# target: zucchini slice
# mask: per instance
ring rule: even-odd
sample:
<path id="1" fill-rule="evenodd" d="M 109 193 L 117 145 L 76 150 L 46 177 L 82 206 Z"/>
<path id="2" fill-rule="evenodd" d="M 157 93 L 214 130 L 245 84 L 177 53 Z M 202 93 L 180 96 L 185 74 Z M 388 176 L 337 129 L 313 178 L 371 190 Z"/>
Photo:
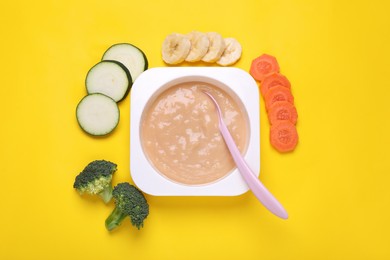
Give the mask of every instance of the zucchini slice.
<path id="1" fill-rule="evenodd" d="M 124 99 L 127 95 L 132 85 L 132 81 L 130 73 L 124 65 L 116 61 L 106 60 L 100 62 L 95 65 L 88 71 L 85 82 L 86 87 L 88 94 L 97 93 L 105 94 L 113 99 L 118 102 Z"/>
<path id="2" fill-rule="evenodd" d="M 86 96 L 80 101 L 76 109 L 76 117 L 79 124 L 82 129 L 86 132 L 92 135 L 99 136 L 105 135 L 111 133 L 115 129 L 119 122 L 120 112 L 117 103 L 111 98 L 103 94 L 99 93 L 94 93 Z"/>
<path id="3" fill-rule="evenodd" d="M 142 50 L 135 46 L 131 44 L 127 43 L 119 43 L 113 45 L 107 49 L 103 55 L 102 60 L 114 60 L 119 62 L 123 64 L 130 72 L 133 83 L 137 77 L 144 71 L 148 68 L 148 61 L 146 56 Z"/>

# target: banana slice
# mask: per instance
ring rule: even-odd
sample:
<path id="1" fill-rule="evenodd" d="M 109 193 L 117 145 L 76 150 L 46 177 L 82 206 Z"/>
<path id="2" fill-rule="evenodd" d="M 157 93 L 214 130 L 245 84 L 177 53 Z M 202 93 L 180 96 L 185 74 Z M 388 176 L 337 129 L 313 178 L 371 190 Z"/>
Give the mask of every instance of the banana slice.
<path id="1" fill-rule="evenodd" d="M 191 49 L 188 55 L 185 60 L 186 61 L 191 62 L 195 62 L 201 60 L 202 58 L 207 52 L 209 48 L 210 43 L 209 39 L 205 33 L 200 32 L 196 31 L 193 31 L 188 34 L 187 35 L 191 42 Z"/>
<path id="2" fill-rule="evenodd" d="M 239 60 L 241 56 L 242 50 L 241 44 L 234 38 L 225 38 L 224 41 L 226 47 L 222 55 L 218 61 L 216 63 L 222 66 L 228 66 L 233 64 Z"/>
<path id="3" fill-rule="evenodd" d="M 223 37 L 218 33 L 214 32 L 210 32 L 206 33 L 206 34 L 209 39 L 210 45 L 207 53 L 203 56 L 202 61 L 209 62 L 215 62 L 220 59 L 221 56 L 225 48 L 225 45 Z"/>
<path id="4" fill-rule="evenodd" d="M 187 56 L 191 48 L 191 43 L 189 39 L 186 35 L 175 33 L 171 33 L 173 34 L 168 35 L 165 39 L 162 46 L 162 58 L 166 63 L 171 64 L 177 64 L 183 62 Z"/>

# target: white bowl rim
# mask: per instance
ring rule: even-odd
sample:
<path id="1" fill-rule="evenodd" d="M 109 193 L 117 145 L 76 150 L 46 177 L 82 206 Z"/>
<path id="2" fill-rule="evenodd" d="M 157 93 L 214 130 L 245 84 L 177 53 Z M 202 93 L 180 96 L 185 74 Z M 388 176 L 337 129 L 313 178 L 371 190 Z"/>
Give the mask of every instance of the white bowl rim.
<path id="1" fill-rule="evenodd" d="M 160 88 L 174 82 L 195 81 L 199 81 L 208 82 L 212 84 L 220 82 L 224 87 L 228 87 L 228 92 L 231 91 L 240 99 L 247 113 L 249 121 L 249 139 L 247 148 L 244 157 L 250 168 L 259 176 L 260 170 L 260 118 L 259 93 L 257 84 L 253 78 L 244 70 L 232 67 L 158 67 L 149 69 L 142 73 L 136 80 L 133 85 L 131 90 L 130 121 L 130 172 L 133 180 L 137 187 L 147 194 L 158 196 L 233 196 L 240 195 L 248 191 L 248 187 L 236 168 L 226 176 L 217 181 L 211 183 L 199 185 L 187 185 L 174 182 L 164 177 L 159 173 L 155 169 L 150 163 L 143 151 L 140 136 L 140 124 L 143 112 L 150 98 L 164 90 Z"/>

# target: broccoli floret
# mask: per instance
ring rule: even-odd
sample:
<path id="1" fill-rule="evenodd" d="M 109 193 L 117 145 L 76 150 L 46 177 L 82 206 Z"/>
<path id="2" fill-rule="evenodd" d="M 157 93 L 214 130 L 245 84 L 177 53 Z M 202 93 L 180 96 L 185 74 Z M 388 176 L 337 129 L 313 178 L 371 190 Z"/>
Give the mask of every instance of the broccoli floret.
<path id="1" fill-rule="evenodd" d="M 117 168 L 116 164 L 108 161 L 102 160 L 95 160 L 88 164 L 80 174 L 76 176 L 75 181 L 73 186 L 81 195 L 85 193 L 94 195 L 97 194 L 102 198 L 105 203 L 107 203 L 111 200 L 112 196 L 112 177 Z"/>
<path id="2" fill-rule="evenodd" d="M 107 230 L 111 231 L 112 230 L 119 226 L 126 217 L 129 216 L 131 221 L 132 225 L 138 228 L 143 227 L 143 223 L 149 213 L 149 206 L 142 192 L 137 189 L 136 187 L 125 182 L 126 183 L 120 183 L 114 187 L 112 194 L 115 202 L 115 208 L 108 218 L 106 219 L 105 223 Z"/>

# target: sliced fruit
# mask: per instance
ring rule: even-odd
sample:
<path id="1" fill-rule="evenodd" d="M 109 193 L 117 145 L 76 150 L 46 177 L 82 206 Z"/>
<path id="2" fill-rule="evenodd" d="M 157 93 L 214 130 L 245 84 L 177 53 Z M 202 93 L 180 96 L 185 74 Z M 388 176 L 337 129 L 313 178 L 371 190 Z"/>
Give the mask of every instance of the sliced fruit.
<path id="1" fill-rule="evenodd" d="M 87 74 L 85 83 L 88 94 L 97 93 L 101 93 L 106 95 L 118 102 L 124 99 L 129 92 L 130 88 L 132 85 L 132 81 L 130 73 L 126 67 L 122 63 L 115 61 L 110 61 L 106 60 L 98 63 L 91 68 Z"/>
<path id="2" fill-rule="evenodd" d="M 165 39 L 162 46 L 162 57 L 165 62 L 169 64 L 177 64 L 183 62 L 188 55 L 190 51 L 191 47 L 191 42 L 189 38 L 185 35 L 176 33 L 171 33 L 173 34 L 168 35 Z"/>
<path id="3" fill-rule="evenodd" d="M 289 152 L 294 150 L 298 142 L 299 137 L 298 136 L 297 130 L 295 125 L 289 121 L 279 121 L 278 123 L 271 126 L 270 131 L 270 140 L 271 144 L 277 151 L 282 152 Z"/>
<path id="4" fill-rule="evenodd" d="M 272 88 L 271 88 L 264 96 L 265 105 L 267 110 L 268 111 L 271 106 L 276 102 L 282 101 L 286 101 L 292 104 L 294 104 L 294 98 L 291 92 L 291 90 L 283 86 L 276 86 Z"/>
<path id="5" fill-rule="evenodd" d="M 223 53 L 225 48 L 225 45 L 223 37 L 218 33 L 214 32 L 207 32 L 206 34 L 209 39 L 210 44 L 207 53 L 203 56 L 202 61 L 211 63 L 216 61 L 219 60 Z"/>
<path id="6" fill-rule="evenodd" d="M 283 86 L 289 89 L 291 89 L 291 85 L 288 79 L 283 75 L 279 73 L 270 73 L 272 74 L 268 74 L 263 80 L 260 86 L 260 90 L 262 95 L 264 96 L 270 89 L 276 86 Z"/>
<path id="7" fill-rule="evenodd" d="M 119 118 L 120 112 L 117 103 L 111 98 L 103 94 L 99 93 L 94 93 L 86 96 L 80 101 L 76 109 L 76 117 L 79 124 L 82 129 L 86 132 L 92 135 L 99 136 L 105 135 L 110 133 L 115 129 L 119 122 Z"/>
<path id="8" fill-rule="evenodd" d="M 185 59 L 185 61 L 192 62 L 200 61 L 202 58 L 207 52 L 209 48 L 210 43 L 209 39 L 205 33 L 200 32 L 196 31 L 193 31 L 188 34 L 187 35 L 191 43 L 191 47 L 188 55 Z"/>
<path id="9" fill-rule="evenodd" d="M 269 108 L 268 113 L 268 117 L 271 125 L 272 125 L 280 121 L 289 121 L 294 124 L 296 124 L 298 115 L 297 116 L 297 111 L 294 105 L 286 101 L 277 101 L 279 102 L 274 102 Z"/>
<path id="10" fill-rule="evenodd" d="M 255 79 L 261 82 L 268 74 L 276 72 L 279 72 L 279 66 L 277 61 L 275 57 L 267 54 L 262 54 L 262 55 L 258 57 L 252 61 L 250 69 L 250 73 L 254 79 Z"/>
<path id="11" fill-rule="evenodd" d="M 135 46 L 131 44 L 127 43 L 118 43 L 120 44 L 115 44 L 108 48 L 103 55 L 102 60 L 114 60 L 120 62 L 129 70 L 133 83 L 137 77 L 148 68 L 148 61 L 146 56 L 142 50 Z"/>
<path id="12" fill-rule="evenodd" d="M 227 66 L 231 65 L 235 63 L 239 60 L 241 56 L 242 50 L 241 44 L 234 38 L 224 38 L 225 48 L 223 53 L 219 60 L 217 60 L 217 64 L 221 65 L 222 66 Z"/>

